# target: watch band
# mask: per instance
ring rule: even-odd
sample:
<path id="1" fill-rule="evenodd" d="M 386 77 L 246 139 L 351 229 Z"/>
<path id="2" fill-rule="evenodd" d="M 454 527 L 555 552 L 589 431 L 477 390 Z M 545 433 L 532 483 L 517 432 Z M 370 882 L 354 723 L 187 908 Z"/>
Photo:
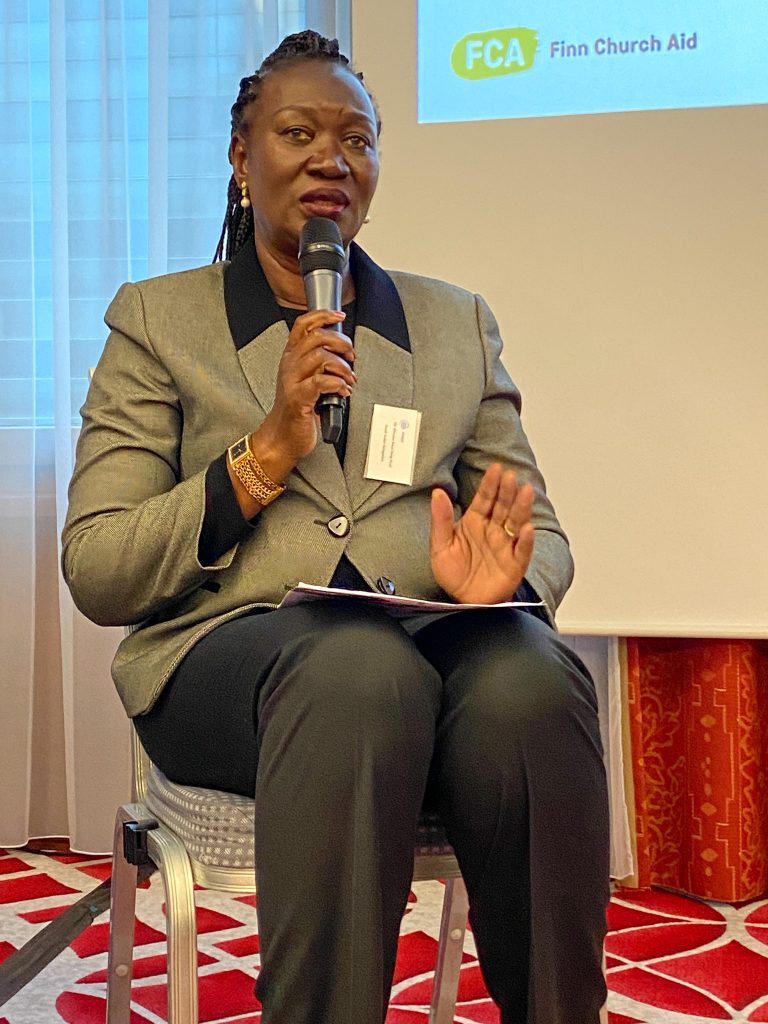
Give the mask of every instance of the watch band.
<path id="1" fill-rule="evenodd" d="M 275 482 L 266 474 L 250 448 L 250 435 L 245 435 L 228 448 L 228 460 L 233 470 L 249 494 L 253 497 L 263 506 L 267 506 L 285 491 L 285 486 Z"/>

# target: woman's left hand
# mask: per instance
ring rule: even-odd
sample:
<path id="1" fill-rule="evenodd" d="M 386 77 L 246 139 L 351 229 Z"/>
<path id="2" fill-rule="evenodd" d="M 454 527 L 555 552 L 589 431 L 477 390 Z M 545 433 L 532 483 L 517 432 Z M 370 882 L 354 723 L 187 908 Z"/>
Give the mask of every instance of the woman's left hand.
<path id="1" fill-rule="evenodd" d="M 535 530 L 530 520 L 534 494 L 531 484 L 518 487 L 513 469 L 504 471 L 499 464 L 493 464 L 487 470 L 471 503 L 459 521 L 455 523 L 451 499 L 444 490 L 437 488 L 432 492 L 432 522 L 430 549 L 432 570 L 438 585 L 460 603 L 495 603 L 510 600 L 523 579 L 533 551 Z"/>

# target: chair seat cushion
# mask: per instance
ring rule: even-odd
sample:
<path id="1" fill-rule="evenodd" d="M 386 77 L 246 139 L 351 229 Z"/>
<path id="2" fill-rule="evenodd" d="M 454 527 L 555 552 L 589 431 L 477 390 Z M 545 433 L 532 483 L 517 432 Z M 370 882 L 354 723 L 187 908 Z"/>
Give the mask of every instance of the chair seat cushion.
<path id="1" fill-rule="evenodd" d="M 154 765 L 149 772 L 145 802 L 151 812 L 179 836 L 192 859 L 209 866 L 252 869 L 254 862 L 254 800 L 237 794 L 170 782 Z"/>
<path id="2" fill-rule="evenodd" d="M 154 765 L 149 774 L 145 803 L 151 812 L 181 838 L 191 858 L 204 865 L 235 868 L 252 868 L 254 861 L 254 800 L 227 792 L 184 785 L 171 782 Z M 453 853 L 440 820 L 434 813 L 424 812 L 420 818 L 415 839 L 416 854 L 423 856 L 447 856 Z"/>

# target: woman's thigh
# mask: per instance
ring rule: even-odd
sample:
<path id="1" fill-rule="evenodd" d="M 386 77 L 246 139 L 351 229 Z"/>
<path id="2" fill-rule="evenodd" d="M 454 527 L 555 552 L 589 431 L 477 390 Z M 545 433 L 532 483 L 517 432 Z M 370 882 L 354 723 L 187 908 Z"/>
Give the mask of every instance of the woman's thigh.
<path id="1" fill-rule="evenodd" d="M 406 728 L 411 715 L 422 723 L 433 720 L 424 738 L 432 737 L 440 700 L 438 675 L 420 653 L 410 636 L 387 613 L 346 602 L 316 602 L 244 616 L 223 624 L 201 639 L 183 660 L 150 712 L 133 720 L 149 756 L 172 781 L 253 795 L 262 733 L 274 719 L 284 729 L 288 704 L 295 718 L 314 716 L 322 726 L 322 718 L 341 720 L 345 715 L 368 716 L 372 727 L 386 736 L 386 729 Z"/>
<path id="2" fill-rule="evenodd" d="M 463 817 L 487 805 L 492 818 L 501 792 L 520 806 L 521 814 L 534 788 L 565 794 L 573 791 L 574 784 L 592 788 L 600 802 L 605 786 L 594 684 L 585 666 L 549 626 L 525 612 L 462 612 L 431 624 L 413 637 L 425 657 L 433 664 L 443 680 L 442 707 L 437 729 L 435 755 L 430 778 L 429 801 L 440 807 L 464 808 Z"/>
<path id="3" fill-rule="evenodd" d="M 594 684 L 583 662 L 560 639 L 551 627 L 524 611 L 485 610 L 445 616 L 416 633 L 414 639 L 424 657 L 436 668 L 444 683 L 443 719 L 454 719 L 462 712 L 473 712 L 490 729 L 498 722 L 503 737 L 536 720 L 550 720 L 559 713 L 577 709 L 585 721 L 597 723 L 597 704 Z"/>

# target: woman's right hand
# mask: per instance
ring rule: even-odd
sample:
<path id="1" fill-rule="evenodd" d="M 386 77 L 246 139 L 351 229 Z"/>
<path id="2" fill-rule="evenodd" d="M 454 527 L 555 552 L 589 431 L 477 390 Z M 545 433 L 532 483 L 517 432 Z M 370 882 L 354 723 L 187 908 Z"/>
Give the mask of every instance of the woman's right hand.
<path id="1" fill-rule="evenodd" d="M 346 397 L 351 395 L 356 378 L 350 366 L 356 356 L 351 342 L 344 334 L 328 329 L 330 325 L 343 322 L 346 314 L 338 311 L 316 310 L 300 315 L 295 321 L 279 364 L 274 405 L 261 425 L 252 435 L 251 444 L 256 456 L 271 476 L 269 466 L 279 475 L 272 478 L 280 480 L 305 456 L 313 450 L 317 443 L 319 419 L 315 410 L 319 397 L 324 394 L 336 394 Z"/>
<path id="2" fill-rule="evenodd" d="M 318 435 L 318 417 L 314 409 L 322 394 L 337 394 L 344 397 L 351 395 L 356 378 L 350 366 L 355 358 L 352 342 L 343 334 L 328 329 L 329 325 L 343 322 L 346 314 L 337 311 L 315 310 L 297 317 L 279 364 L 274 405 L 254 438 L 268 437 L 295 463 L 315 449 Z"/>

